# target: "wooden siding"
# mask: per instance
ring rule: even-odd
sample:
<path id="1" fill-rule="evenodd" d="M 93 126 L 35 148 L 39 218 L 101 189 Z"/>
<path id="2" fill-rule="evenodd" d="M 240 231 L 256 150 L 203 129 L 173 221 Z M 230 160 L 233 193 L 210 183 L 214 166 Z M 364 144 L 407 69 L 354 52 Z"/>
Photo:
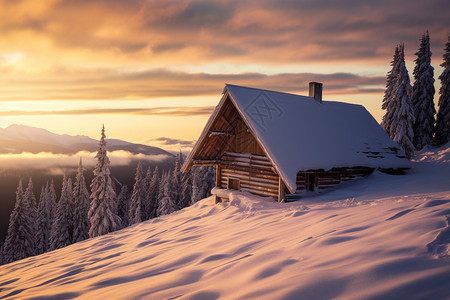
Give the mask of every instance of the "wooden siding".
<path id="1" fill-rule="evenodd" d="M 243 153 L 225 152 L 221 159 L 220 186 L 222 188 L 228 188 L 228 178 L 237 179 L 240 181 L 240 190 L 250 192 L 258 195 L 274 197 L 276 200 L 278 197 L 278 187 L 279 177 L 273 170 L 271 163 L 267 157 L 260 155 L 254 155 L 247 153 Z"/>
<path id="2" fill-rule="evenodd" d="M 259 155 L 265 155 L 262 149 L 239 113 L 228 97 L 218 115 L 219 117 L 214 121 L 208 134 L 202 143 L 198 152 L 192 160 L 218 160 L 222 156 L 224 152 L 232 152 L 249 153 Z"/>
<path id="3" fill-rule="evenodd" d="M 360 168 L 345 168 L 337 170 L 327 171 L 318 171 L 299 172 L 296 179 L 297 185 L 297 190 L 295 194 L 288 194 L 287 197 L 301 196 L 304 192 L 309 191 L 314 191 L 318 192 L 334 187 L 339 184 L 343 182 L 352 180 L 360 177 L 364 177 L 370 174 L 374 170 L 371 168 L 362 167 Z"/>

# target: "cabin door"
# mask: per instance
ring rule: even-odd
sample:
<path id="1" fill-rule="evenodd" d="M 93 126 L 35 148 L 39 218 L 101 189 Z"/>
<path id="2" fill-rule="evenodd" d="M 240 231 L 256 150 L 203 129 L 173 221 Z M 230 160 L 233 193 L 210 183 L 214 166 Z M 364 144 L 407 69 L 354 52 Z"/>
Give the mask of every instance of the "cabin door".
<path id="1" fill-rule="evenodd" d="M 313 173 L 309 174 L 307 174 L 306 179 L 306 190 L 309 191 L 314 191 L 315 189 L 315 174 Z"/>

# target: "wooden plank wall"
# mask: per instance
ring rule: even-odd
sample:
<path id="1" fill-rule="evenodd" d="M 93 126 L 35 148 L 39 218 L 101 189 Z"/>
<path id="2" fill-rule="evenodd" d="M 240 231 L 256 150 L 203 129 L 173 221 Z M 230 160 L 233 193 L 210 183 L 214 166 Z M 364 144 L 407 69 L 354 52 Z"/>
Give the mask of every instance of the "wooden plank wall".
<path id="1" fill-rule="evenodd" d="M 221 160 L 221 188 L 227 188 L 227 182 L 228 178 L 240 179 L 240 187 L 242 191 L 247 191 L 258 195 L 274 197 L 277 200 L 278 194 L 278 186 L 279 176 L 274 171 L 271 163 L 267 157 L 260 155 L 254 155 L 246 153 L 241 153 L 225 152 Z"/>
<path id="2" fill-rule="evenodd" d="M 334 187 L 342 182 L 349 181 L 357 178 L 367 176 L 374 170 L 370 168 L 348 168 L 337 171 L 328 171 L 326 172 L 322 171 L 300 172 L 297 175 L 296 182 L 297 180 L 297 193 L 300 194 L 307 189 L 310 183 L 309 180 L 313 177 L 314 183 L 315 191 L 319 191 Z"/>

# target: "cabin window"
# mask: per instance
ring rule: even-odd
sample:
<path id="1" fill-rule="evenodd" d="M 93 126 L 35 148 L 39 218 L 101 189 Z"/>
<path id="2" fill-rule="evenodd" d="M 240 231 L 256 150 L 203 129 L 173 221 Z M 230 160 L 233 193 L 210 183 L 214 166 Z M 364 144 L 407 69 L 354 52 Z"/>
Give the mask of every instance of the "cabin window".
<path id="1" fill-rule="evenodd" d="M 240 180 L 235 178 L 228 178 L 228 189 L 235 190 L 240 190 Z"/>

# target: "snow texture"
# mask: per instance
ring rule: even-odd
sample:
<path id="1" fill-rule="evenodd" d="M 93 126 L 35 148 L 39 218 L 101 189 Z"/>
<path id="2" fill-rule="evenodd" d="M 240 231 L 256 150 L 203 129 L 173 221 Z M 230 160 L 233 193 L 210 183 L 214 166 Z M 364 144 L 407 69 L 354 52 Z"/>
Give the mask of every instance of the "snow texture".
<path id="1" fill-rule="evenodd" d="M 297 202 L 279 203 L 247 193 L 232 192 L 231 201 L 215 205 L 212 198 L 206 198 L 185 209 L 102 236 L 94 238 L 48 253 L 0 266 L 0 298 L 29 299 L 251 299 L 447 299 L 450 294 L 450 262 L 443 249 L 448 248 L 448 218 L 450 214 L 450 191 L 449 187 L 450 161 L 450 144 L 440 149 L 427 149 L 418 155 L 409 174 L 402 176 L 389 175 L 376 171 L 364 180 L 350 182 L 343 188 Z"/>

